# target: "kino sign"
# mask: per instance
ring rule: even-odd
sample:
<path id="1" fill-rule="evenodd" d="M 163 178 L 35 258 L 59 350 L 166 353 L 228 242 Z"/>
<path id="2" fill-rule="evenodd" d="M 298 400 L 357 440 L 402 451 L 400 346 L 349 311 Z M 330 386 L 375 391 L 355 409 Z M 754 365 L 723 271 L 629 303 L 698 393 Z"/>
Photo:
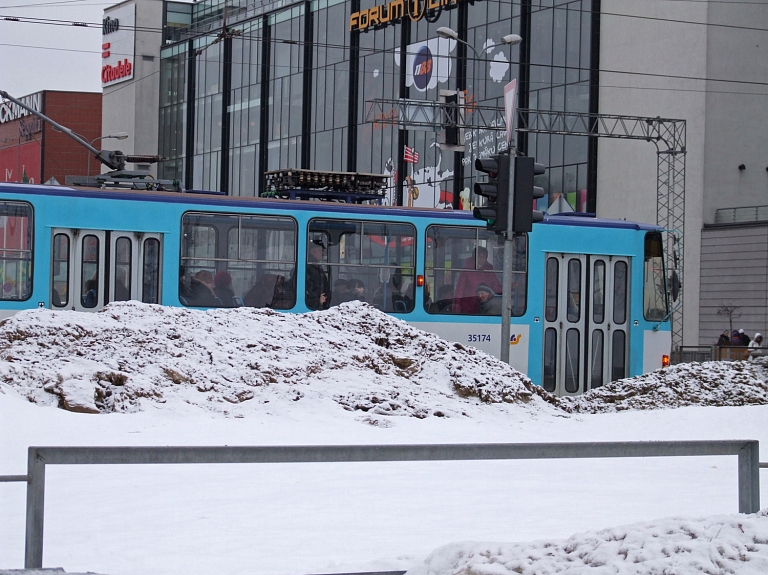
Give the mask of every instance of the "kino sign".
<path id="1" fill-rule="evenodd" d="M 102 24 L 102 60 L 101 77 L 102 87 L 110 86 L 134 78 L 135 42 L 135 4 L 129 4 L 110 11 L 104 18 Z"/>
<path id="2" fill-rule="evenodd" d="M 350 15 L 349 31 L 364 30 L 370 27 L 380 27 L 402 20 L 406 15 L 413 21 L 419 21 L 427 14 L 441 8 L 449 8 L 459 3 L 460 0 L 392 0 L 385 4 L 377 5 L 372 8 L 353 13 Z"/>

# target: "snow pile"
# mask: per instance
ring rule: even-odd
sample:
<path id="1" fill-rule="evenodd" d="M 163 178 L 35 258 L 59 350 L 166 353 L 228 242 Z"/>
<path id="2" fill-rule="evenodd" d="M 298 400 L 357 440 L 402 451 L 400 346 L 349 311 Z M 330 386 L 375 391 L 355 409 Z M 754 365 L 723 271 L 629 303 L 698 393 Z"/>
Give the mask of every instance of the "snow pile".
<path id="1" fill-rule="evenodd" d="M 591 391 L 581 396 L 563 398 L 558 401 L 559 406 L 570 412 L 593 413 L 626 410 L 654 409 L 690 406 L 735 406 L 768 404 L 768 369 L 763 362 L 729 361 L 680 364 L 631 378 L 616 381 Z"/>
<path id="2" fill-rule="evenodd" d="M 178 400 L 223 414 L 241 416 L 247 410 L 271 401 L 298 401 L 309 396 L 321 401 L 331 399 L 346 409 L 385 415 L 405 415 L 419 417 L 464 415 L 478 402 L 526 405 L 529 409 L 546 408 L 553 399 L 520 373 L 477 350 L 440 339 L 357 301 L 327 311 L 304 314 L 285 314 L 266 309 L 241 308 L 202 311 L 128 302 L 111 304 L 97 314 L 28 309 L 1 323 L 0 329 L 0 385 L 9 386 L 35 403 L 58 405 L 68 410 L 88 413 L 133 412 L 155 405 Z"/>
<path id="3" fill-rule="evenodd" d="M 573 535 L 568 540 L 544 540 L 525 543 L 484 543 L 470 542 L 447 545 L 436 550 L 421 564 L 407 571 L 407 575 L 546 575 L 564 573 L 571 575 L 603 575 L 620 573 L 624 575 L 668 574 L 681 575 L 708 574 L 734 574 L 747 575 L 768 573 L 768 509 L 754 515 L 726 515 L 695 519 L 671 518 Z"/>

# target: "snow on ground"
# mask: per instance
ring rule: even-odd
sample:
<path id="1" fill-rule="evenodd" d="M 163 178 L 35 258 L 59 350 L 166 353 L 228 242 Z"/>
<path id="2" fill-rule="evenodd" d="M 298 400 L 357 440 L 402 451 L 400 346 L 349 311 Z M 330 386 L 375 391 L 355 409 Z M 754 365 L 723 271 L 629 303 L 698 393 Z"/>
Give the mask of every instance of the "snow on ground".
<path id="1" fill-rule="evenodd" d="M 615 383 L 577 399 L 555 400 L 520 374 L 481 352 L 441 340 L 359 303 L 305 315 L 286 315 L 264 310 L 182 310 L 132 303 L 114 304 L 97 314 L 35 310 L 18 314 L 0 326 L 0 474 L 24 473 L 28 445 L 284 445 L 737 439 L 768 441 L 765 367 L 747 362 L 684 365 Z M 408 569 L 414 575 L 512 575 L 518 573 L 636 574 L 768 573 L 768 516 L 737 514 L 735 457 L 646 458 L 642 459 L 195 466 L 51 466 L 47 469 L 45 566 L 118 575 L 223 572 L 262 575 Z M 23 566 L 24 494 L 21 484 L 0 484 L 0 569 Z"/>
<path id="2" fill-rule="evenodd" d="M 672 408 L 695 405 L 725 406 L 763 405 L 768 403 L 768 370 L 763 360 L 755 362 L 746 361 L 691 363 L 681 364 L 634 377 L 616 381 L 578 397 L 563 398 L 557 403 L 565 410 L 574 412 L 591 413 L 626 410 Z"/>
<path id="3" fill-rule="evenodd" d="M 520 373 L 476 350 L 440 339 L 357 301 L 322 312 L 299 315 L 249 308 L 203 311 L 130 303 L 113 304 L 96 314 L 31 310 L 11 317 L 0 328 L 0 342 L 8 342 L 0 352 L 0 380 L 33 402 L 59 405 L 68 410 L 89 413 L 130 412 L 141 410 L 149 403 L 184 402 L 226 415 L 241 416 L 268 401 L 332 400 L 344 408 L 380 415 L 443 416 L 465 415 L 467 409 L 479 402 L 514 403 L 535 409 L 548 409 L 549 396 Z"/>
<path id="4" fill-rule="evenodd" d="M 768 510 L 751 516 L 730 515 L 696 519 L 666 519 L 574 535 L 566 540 L 510 544 L 455 543 L 445 546 L 435 551 L 420 565 L 408 571 L 408 575 L 499 575 L 604 574 L 613 573 L 645 575 L 652 574 L 669 575 L 740 573 L 761 574 L 768 573 Z"/>

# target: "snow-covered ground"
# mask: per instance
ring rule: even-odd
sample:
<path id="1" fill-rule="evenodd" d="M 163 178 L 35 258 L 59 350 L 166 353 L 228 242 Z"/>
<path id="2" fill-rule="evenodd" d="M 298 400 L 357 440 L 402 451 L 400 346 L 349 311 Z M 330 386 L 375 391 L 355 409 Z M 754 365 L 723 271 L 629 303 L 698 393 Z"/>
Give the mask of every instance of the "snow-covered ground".
<path id="1" fill-rule="evenodd" d="M 507 366 L 475 350 L 441 340 L 358 303 L 322 312 L 294 316 L 253 309 L 197 311 L 129 303 L 112 305 L 97 315 L 34 309 L 0 324 L 0 474 L 24 474 L 28 445 L 271 445 L 598 441 L 666 439 L 768 439 L 768 391 L 765 367 L 752 363 L 686 365 L 616 383 L 576 400 L 555 400 Z M 516 573 L 768 573 L 768 515 L 737 515 L 736 459 L 732 457 L 646 459 L 335 464 L 156 466 L 49 466 L 47 472 L 44 566 L 104 573 L 308 573 L 408 569 L 415 575 L 512 575 Z M 22 567 L 25 493 L 23 484 L 0 483 L 0 568 Z"/>

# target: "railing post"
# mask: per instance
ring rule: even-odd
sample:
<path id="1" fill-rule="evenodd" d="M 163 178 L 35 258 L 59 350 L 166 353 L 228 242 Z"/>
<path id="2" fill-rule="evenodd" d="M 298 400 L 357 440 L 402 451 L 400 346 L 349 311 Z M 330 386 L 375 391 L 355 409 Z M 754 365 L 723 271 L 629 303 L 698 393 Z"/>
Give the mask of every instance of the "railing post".
<path id="1" fill-rule="evenodd" d="M 39 455 L 36 448 L 30 447 L 28 451 L 28 473 L 26 521 L 25 556 L 25 569 L 42 568 L 43 552 L 44 499 L 45 491 L 45 463 Z"/>
<path id="2" fill-rule="evenodd" d="M 738 456 L 738 475 L 739 513 L 757 513 L 760 509 L 759 463 L 759 441 L 747 441 L 739 451 Z"/>

